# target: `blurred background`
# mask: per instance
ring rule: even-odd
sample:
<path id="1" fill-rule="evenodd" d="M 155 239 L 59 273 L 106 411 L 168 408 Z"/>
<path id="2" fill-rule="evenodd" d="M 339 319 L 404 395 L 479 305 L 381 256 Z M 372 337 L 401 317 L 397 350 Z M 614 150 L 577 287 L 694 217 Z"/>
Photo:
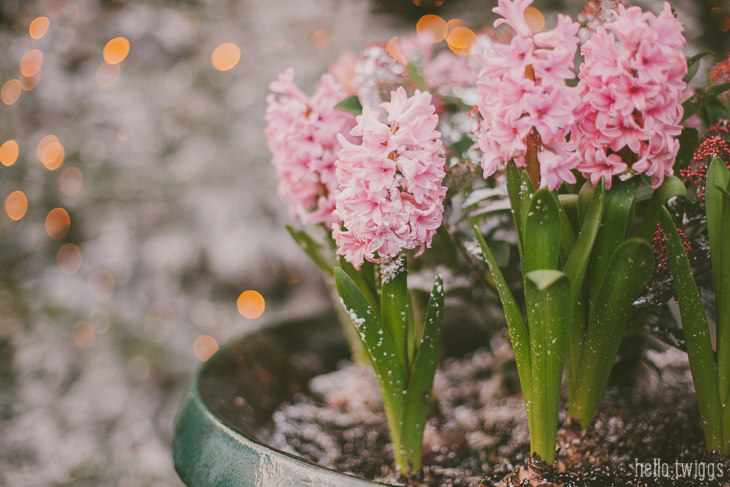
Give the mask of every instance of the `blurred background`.
<path id="1" fill-rule="evenodd" d="M 229 339 L 283 317 L 315 315 L 331 308 L 320 274 L 282 228 L 291 219 L 275 191 L 276 182 L 263 135 L 266 85 L 285 69 L 293 65 L 297 82 L 307 92 L 343 49 L 358 52 L 365 44 L 412 32 L 421 16 L 433 13 L 476 30 L 492 22 L 495 0 L 152 0 L 1 0 L 0 5 L 0 233 L 0 486 L 125 486 L 182 485 L 173 470 L 169 446 L 174 418 L 193 370 Z M 712 0 L 687 0 L 674 4 L 687 27 L 688 55 L 708 48 L 723 54 L 728 48 L 728 6 Z M 584 6 L 583 0 L 535 0 L 550 28 L 557 10 L 575 16 Z M 658 1 L 640 3 L 657 11 Z"/>

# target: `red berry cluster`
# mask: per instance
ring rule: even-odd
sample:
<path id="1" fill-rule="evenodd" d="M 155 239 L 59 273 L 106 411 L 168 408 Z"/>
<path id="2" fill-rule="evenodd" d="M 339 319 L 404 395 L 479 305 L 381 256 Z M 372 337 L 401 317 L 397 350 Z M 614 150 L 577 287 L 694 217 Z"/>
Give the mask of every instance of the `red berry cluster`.
<path id="1" fill-rule="evenodd" d="M 716 157 L 720 157 L 730 167 L 730 148 L 725 140 L 730 137 L 729 120 L 722 120 L 709 128 L 706 135 L 702 140 L 700 145 L 694 154 L 692 163 L 688 169 L 681 170 L 680 173 L 684 178 L 691 180 L 697 191 L 697 196 L 700 201 L 704 203 L 705 197 L 705 189 L 707 177 L 707 170 L 712 160 Z"/>
<path id="2" fill-rule="evenodd" d="M 655 264 L 652 278 L 646 289 L 651 293 L 657 293 L 666 289 L 665 283 L 670 273 L 670 267 L 664 232 L 660 223 L 659 223 L 653 237 L 652 246 Z M 688 255 L 692 249 L 682 229 L 678 229 L 678 233 L 686 251 Z"/>

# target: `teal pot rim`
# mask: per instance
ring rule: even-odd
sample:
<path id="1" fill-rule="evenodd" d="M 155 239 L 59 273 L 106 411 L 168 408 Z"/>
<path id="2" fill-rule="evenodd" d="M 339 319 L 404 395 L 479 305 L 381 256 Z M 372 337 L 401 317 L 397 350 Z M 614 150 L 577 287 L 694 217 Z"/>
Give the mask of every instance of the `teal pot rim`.
<path id="1" fill-rule="evenodd" d="M 271 331 L 266 330 L 259 332 L 251 333 L 228 343 L 206 362 L 201 365 L 193 375 L 190 387 L 175 422 L 172 444 L 174 466 L 181 480 L 189 487 L 301 487 L 364 487 L 380 485 L 363 479 L 329 469 L 269 446 L 253 437 L 233 428 L 211 409 L 201 394 L 201 377 L 224 358 L 230 356 L 237 345 L 265 336 Z M 340 333 L 338 327 L 332 325 L 333 320 L 329 320 L 329 335 Z M 293 323 L 283 323 L 270 329 L 285 329 Z M 296 326 L 308 326 L 297 322 Z"/>

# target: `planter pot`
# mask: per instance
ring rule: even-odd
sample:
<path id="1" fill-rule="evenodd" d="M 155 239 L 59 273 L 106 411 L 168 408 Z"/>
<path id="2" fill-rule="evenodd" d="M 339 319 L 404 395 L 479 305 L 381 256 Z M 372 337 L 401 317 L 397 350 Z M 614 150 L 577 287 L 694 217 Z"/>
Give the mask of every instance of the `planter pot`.
<path id="1" fill-rule="evenodd" d="M 306 389 L 308 381 L 314 376 L 334 370 L 337 362 L 349 356 L 347 344 L 335 317 L 331 316 L 322 320 L 281 323 L 265 330 L 248 335 L 225 346 L 198 369 L 176 420 L 172 445 L 175 468 L 183 482 L 190 487 L 267 486 L 306 487 L 320 486 L 363 487 L 377 485 L 368 481 L 328 469 L 264 444 L 254 436 L 257 425 L 265 423 L 281 402 L 289 400 L 296 393 Z"/>

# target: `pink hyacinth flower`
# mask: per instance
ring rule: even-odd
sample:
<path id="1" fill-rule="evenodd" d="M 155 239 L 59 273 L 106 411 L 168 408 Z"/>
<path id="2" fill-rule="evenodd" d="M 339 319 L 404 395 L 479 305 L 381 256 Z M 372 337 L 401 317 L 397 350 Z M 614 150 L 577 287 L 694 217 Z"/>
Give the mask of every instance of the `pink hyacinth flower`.
<path id="1" fill-rule="evenodd" d="M 493 11 L 502 16 L 493 25 L 507 24 L 516 31 L 509 44 L 497 45 L 478 58 L 484 68 L 480 74 L 478 110 L 482 118 L 477 142 L 483 154 L 482 163 L 485 179 L 511 160 L 522 168 L 528 150 L 526 139 L 530 133 L 539 134 L 540 141 L 537 156 L 540 166 L 540 186 L 555 190 L 564 182 L 575 183 L 575 177 L 571 171 L 577 167 L 579 159 L 575 154 L 576 144 L 572 136 L 580 111 L 580 102 L 577 89 L 566 85 L 565 80 L 575 78 L 573 60 L 577 51 L 578 40 L 576 36 L 579 26 L 567 16 L 559 15 L 557 28 L 533 35 L 524 18 L 524 12 L 533 0 L 500 0 Z"/>
<path id="2" fill-rule="evenodd" d="M 683 91 L 686 87 L 683 78 L 687 72 L 687 64 L 682 49 L 686 41 L 682 34 L 683 26 L 674 17 L 669 4 L 665 3 L 661 13 L 657 16 L 650 12 L 644 12 L 638 7 L 627 8 L 620 4 L 613 14 L 613 21 L 597 28 L 595 35 L 581 48 L 585 61 L 581 66 L 579 87 L 585 104 L 583 116 L 579 123 L 581 152 L 584 159 L 578 169 L 596 185 L 601 176 L 606 177 L 606 186 L 610 189 L 612 176 L 627 170 L 630 163 L 633 170 L 650 176 L 654 189 L 661 185 L 665 177 L 673 175 L 673 166 L 679 147 L 675 138 L 681 131 Z"/>
<path id="3" fill-rule="evenodd" d="M 308 97 L 293 81 L 294 71 L 290 68 L 280 75 L 277 81 L 272 82 L 269 87 L 276 94 L 270 94 L 267 98 L 268 105 L 265 116 L 267 123 L 265 134 L 278 180 L 278 193 L 288 205 L 291 215 L 299 218 L 305 223 L 323 223 L 328 227 L 339 220 L 332 214 L 335 206 L 335 197 L 338 185 L 335 169 L 335 161 L 341 145 L 336 137 L 341 133 L 348 134 L 355 124 L 355 117 L 333 107 L 347 96 L 331 74 L 324 74 L 317 85 L 313 97 Z M 356 140 L 351 135 L 348 140 Z"/>
<path id="4" fill-rule="evenodd" d="M 418 91 L 410 98 L 401 86 L 391 94 L 391 101 L 380 104 L 380 108 L 387 113 L 387 121 L 380 121 L 380 113 L 365 105 L 362 115 L 357 117 L 357 124 L 350 133 L 362 137 L 362 143 L 356 145 L 340 133 L 339 140 L 343 147 L 339 152 L 336 167 L 340 187 L 334 214 L 342 220 L 342 225 L 332 224 L 333 236 L 338 247 L 337 253 L 359 268 L 365 260 L 372 262 L 386 262 L 395 257 L 404 249 L 418 249 L 416 257 L 430 245 L 437 228 L 441 225 L 446 188 L 441 185 L 445 174 L 440 134 L 436 129 L 438 121 L 430 94 Z"/>

